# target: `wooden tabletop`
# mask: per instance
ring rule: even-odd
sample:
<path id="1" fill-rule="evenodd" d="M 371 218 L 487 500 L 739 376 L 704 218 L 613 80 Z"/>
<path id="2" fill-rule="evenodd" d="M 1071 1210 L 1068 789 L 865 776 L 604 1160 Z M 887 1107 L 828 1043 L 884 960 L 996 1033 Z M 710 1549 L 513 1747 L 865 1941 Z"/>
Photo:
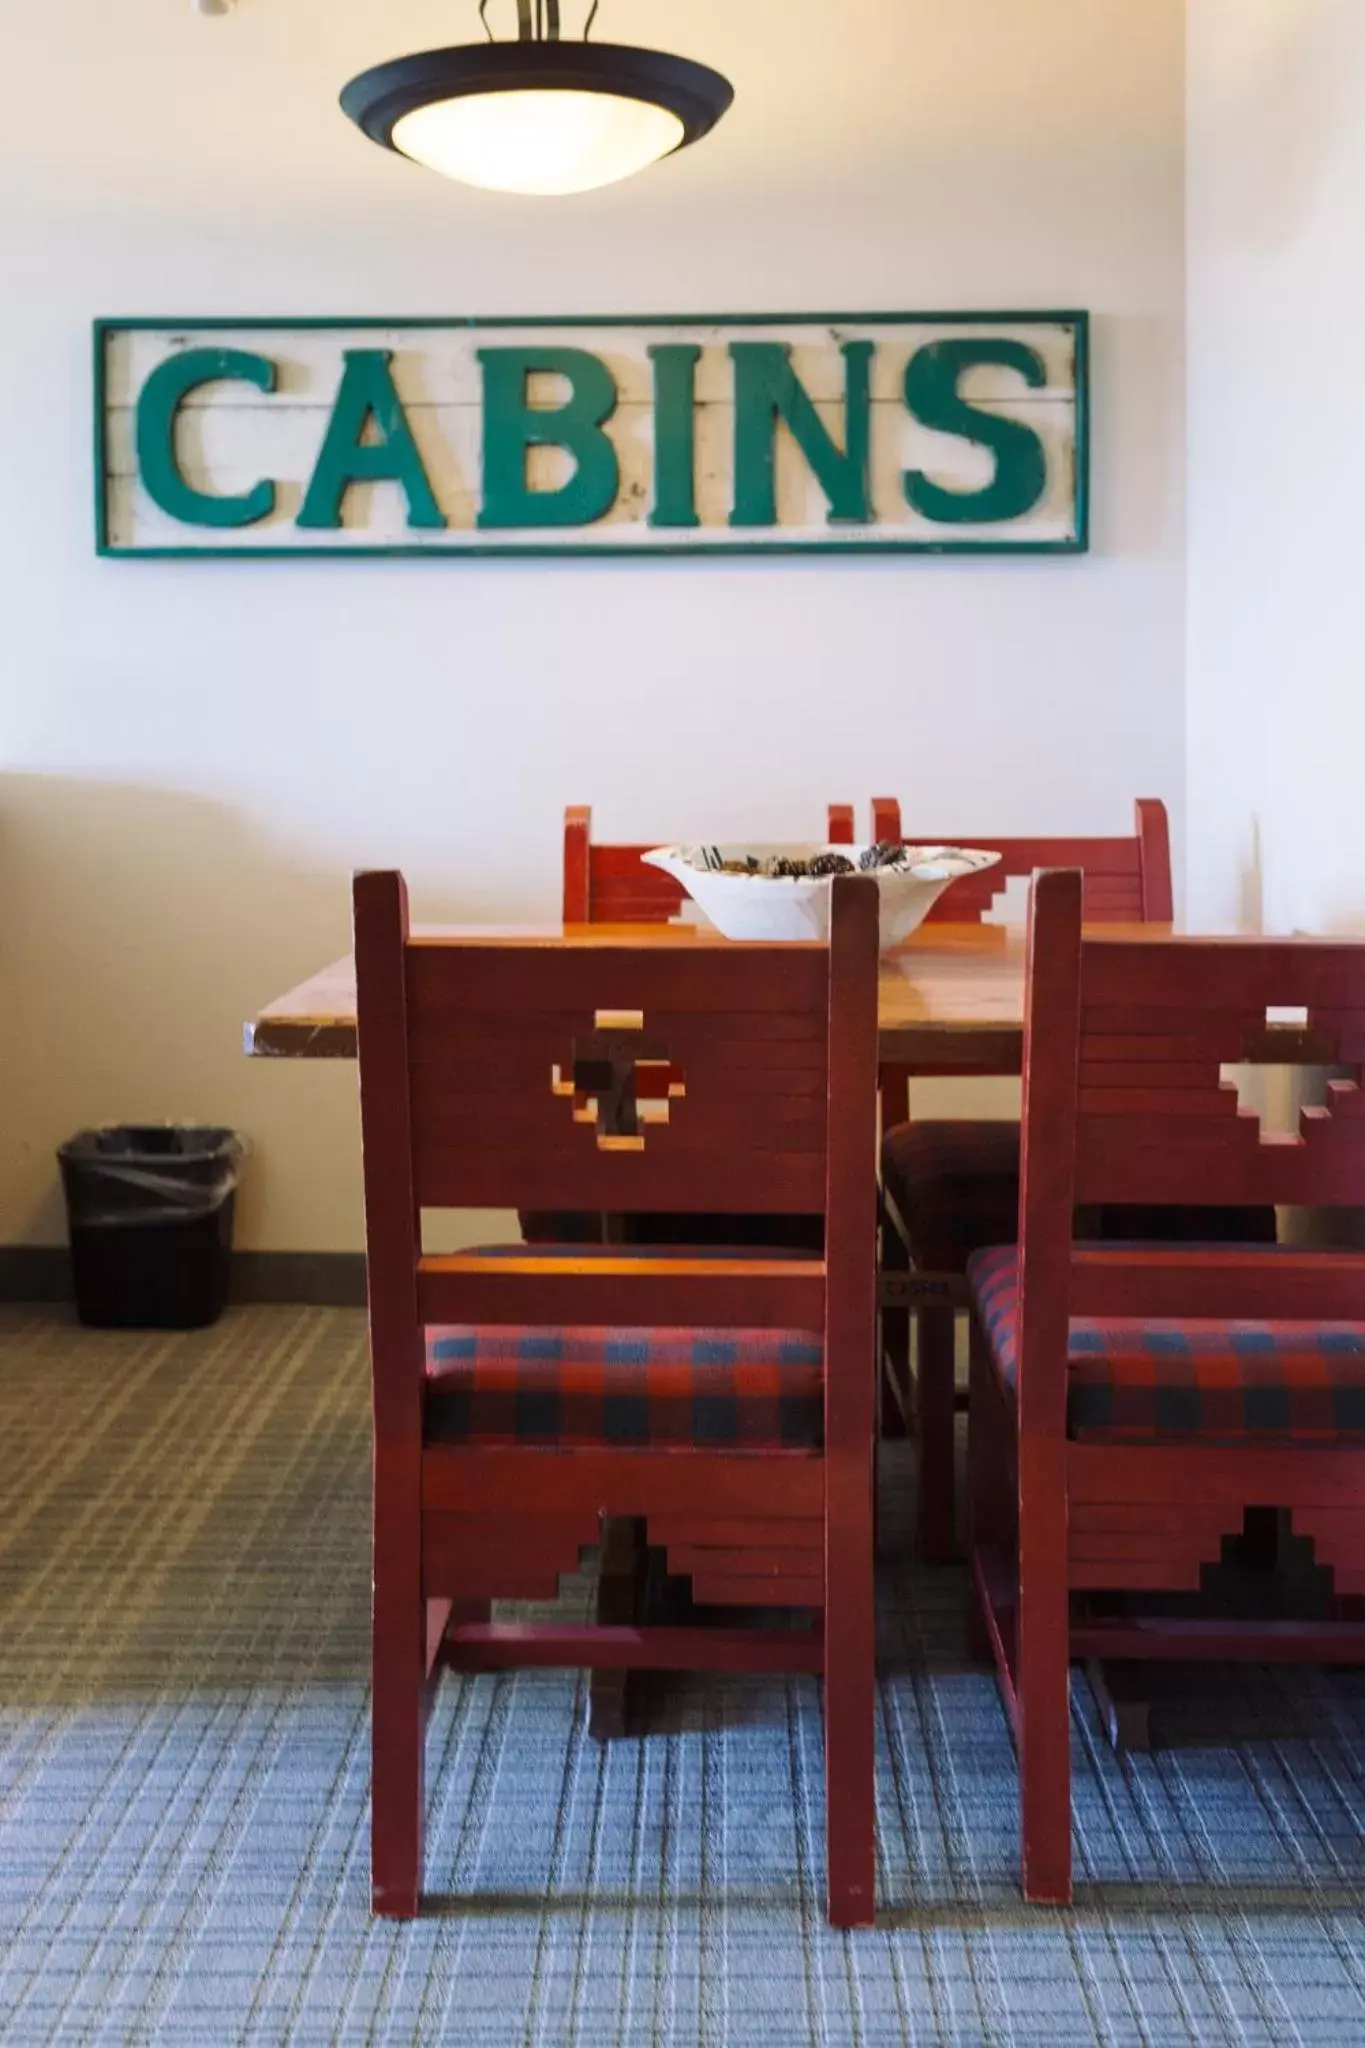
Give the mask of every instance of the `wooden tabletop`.
<path id="1" fill-rule="evenodd" d="M 882 1063 L 903 1065 L 916 1072 L 1003 1075 L 1021 1072 L 1025 942 L 1022 929 L 936 923 L 922 927 L 880 961 L 879 1050 Z M 355 1059 L 357 1049 L 354 965 L 348 955 L 270 1003 L 243 1027 L 246 1053 L 262 1058 Z M 707 926 L 602 925 L 557 927 L 473 926 L 416 927 L 415 941 L 460 938 L 473 944 L 499 946 L 535 939 L 577 945 L 725 945 L 729 942 Z M 1334 1050 L 1313 1032 L 1285 1021 L 1247 1039 L 1244 1057 L 1253 1063 L 1331 1064 Z M 1170 925 L 1087 926 L 1087 936 L 1130 942 L 1173 935 Z"/>
<path id="2" fill-rule="evenodd" d="M 970 1065 L 981 1072 L 1018 1073 L 1022 1049 L 1024 951 L 1023 932 L 998 926 L 935 924 L 925 926 L 880 961 L 880 1057 L 930 1071 Z M 348 955 L 268 1004 L 244 1027 L 245 1050 L 254 1057 L 352 1059 L 357 1054 L 354 963 Z M 564 927 L 416 927 L 416 940 L 455 937 L 496 946 L 538 937 L 587 946 L 622 944 L 711 945 L 728 943 L 713 932 L 688 925 Z"/>

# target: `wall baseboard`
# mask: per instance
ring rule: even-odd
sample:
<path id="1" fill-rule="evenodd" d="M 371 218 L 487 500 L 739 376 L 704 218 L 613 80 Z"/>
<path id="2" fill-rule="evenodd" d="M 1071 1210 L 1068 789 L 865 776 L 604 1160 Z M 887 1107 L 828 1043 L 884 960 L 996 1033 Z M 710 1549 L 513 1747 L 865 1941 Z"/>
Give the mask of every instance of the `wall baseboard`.
<path id="1" fill-rule="evenodd" d="M 363 1253 L 236 1251 L 232 1256 L 231 1299 L 237 1303 L 265 1303 L 364 1307 L 366 1299 L 365 1262 Z M 73 1297 L 70 1255 L 64 1246 L 0 1246 L 0 1303 L 68 1303 Z"/>
<path id="2" fill-rule="evenodd" d="M 73 1295 L 70 1255 L 65 1247 L 19 1246 L 0 1246 L 0 1301 L 11 1303 L 41 1303 L 70 1301 Z"/>
<path id="3" fill-rule="evenodd" d="M 232 1258 L 231 1300 L 242 1303 L 272 1303 L 351 1307 L 365 1307 L 367 1299 L 365 1254 L 358 1252 L 262 1252 L 236 1251 Z"/>

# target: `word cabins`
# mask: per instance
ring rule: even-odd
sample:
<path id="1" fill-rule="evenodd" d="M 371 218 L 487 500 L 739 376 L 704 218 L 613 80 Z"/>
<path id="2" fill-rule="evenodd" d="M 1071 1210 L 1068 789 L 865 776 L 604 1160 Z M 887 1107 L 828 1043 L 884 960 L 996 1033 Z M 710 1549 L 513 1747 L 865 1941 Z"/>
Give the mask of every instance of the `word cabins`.
<path id="1" fill-rule="evenodd" d="M 881 314 L 518 321 L 99 321 L 95 332 L 98 548 L 109 555 L 388 553 L 704 553 L 814 549 L 1079 552 L 1087 546 L 1087 320 L 1076 313 Z"/>

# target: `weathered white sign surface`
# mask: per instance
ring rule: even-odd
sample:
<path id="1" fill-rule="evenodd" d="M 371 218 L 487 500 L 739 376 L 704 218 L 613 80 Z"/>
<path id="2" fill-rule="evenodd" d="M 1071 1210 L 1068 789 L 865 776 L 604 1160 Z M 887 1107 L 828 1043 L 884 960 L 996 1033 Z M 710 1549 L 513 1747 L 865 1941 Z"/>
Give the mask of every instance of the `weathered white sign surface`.
<path id="1" fill-rule="evenodd" d="M 490 321 L 103 321 L 96 324 L 97 541 L 105 554 L 712 552 L 832 549 L 1077 552 L 1087 545 L 1087 327 L 1084 313 L 743 316 L 707 319 Z"/>

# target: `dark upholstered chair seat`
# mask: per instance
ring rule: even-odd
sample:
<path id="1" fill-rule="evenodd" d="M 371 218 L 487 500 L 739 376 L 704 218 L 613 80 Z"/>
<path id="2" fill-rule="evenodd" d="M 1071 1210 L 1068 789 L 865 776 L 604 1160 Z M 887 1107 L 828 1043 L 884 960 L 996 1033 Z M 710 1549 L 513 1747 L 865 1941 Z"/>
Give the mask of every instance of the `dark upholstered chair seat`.
<path id="1" fill-rule="evenodd" d="M 1073 1319 L 1070 1326 L 1068 1370 L 1068 1429 L 1074 1438 L 1096 1441 L 1176 1439 L 1197 1435 L 1204 1441 L 1298 1443 L 1365 1439 L 1365 1324 L 1123 1318 Z M 1019 1299 L 1017 1251 L 1006 1245 L 977 1252 L 968 1263 L 969 1285 L 987 1334 L 995 1370 L 1007 1391 L 1016 1383 Z"/>
<path id="2" fill-rule="evenodd" d="M 916 1264 L 928 1271 L 962 1272 L 974 1251 L 1015 1240 L 1017 1235 L 1020 1156 L 1019 1123 L 984 1121 L 905 1122 L 887 1133 L 882 1148 L 883 1182 L 906 1226 Z M 1273 1209 L 1105 1205 L 1078 1213 L 1077 1234 L 1098 1239 L 1148 1239 L 1164 1242 L 1187 1240 L 1274 1243 L 1275 1225 Z"/>
<path id="3" fill-rule="evenodd" d="M 1017 1229 L 1020 1151 L 1019 1123 L 984 1121 L 912 1121 L 892 1127 L 882 1143 L 882 1182 L 905 1223 L 917 1264 L 939 1271 L 963 1271 L 972 1251 L 1015 1239 Z"/>
<path id="4" fill-rule="evenodd" d="M 668 1214 L 638 1213 L 620 1217 L 619 1240 L 626 1245 L 661 1246 L 774 1248 L 805 1252 L 818 1257 L 823 1249 L 823 1217 L 795 1215 L 680 1213 Z M 592 1213 L 527 1211 L 518 1217 L 525 1242 L 536 1245 L 601 1243 L 604 1218 Z"/>
<path id="5" fill-rule="evenodd" d="M 820 1449 L 824 1440 L 823 1345 L 819 1332 L 749 1329 L 481 1326 L 434 1326 L 427 1330 L 425 1425 L 427 1441 L 499 1444 L 732 1447 L 751 1449 Z M 687 1246 L 637 1248 L 601 1247 L 606 1256 L 642 1256 Z M 483 1247 L 488 1258 L 515 1257 L 524 1246 Z M 582 1256 L 587 1247 L 563 1246 L 563 1256 Z M 560 1248 L 536 1247 L 538 1256 L 556 1256 Z"/>

